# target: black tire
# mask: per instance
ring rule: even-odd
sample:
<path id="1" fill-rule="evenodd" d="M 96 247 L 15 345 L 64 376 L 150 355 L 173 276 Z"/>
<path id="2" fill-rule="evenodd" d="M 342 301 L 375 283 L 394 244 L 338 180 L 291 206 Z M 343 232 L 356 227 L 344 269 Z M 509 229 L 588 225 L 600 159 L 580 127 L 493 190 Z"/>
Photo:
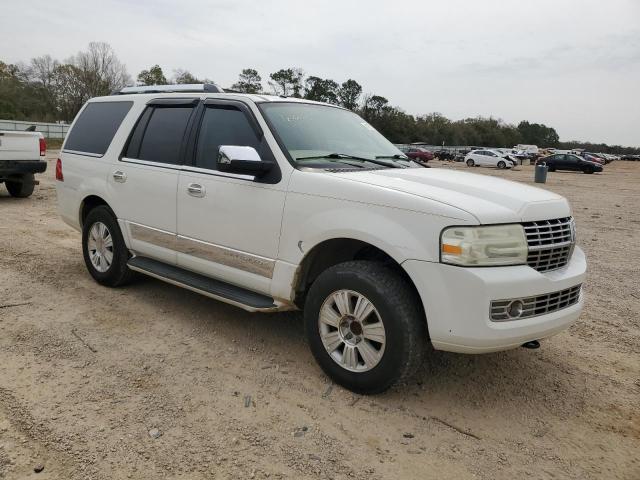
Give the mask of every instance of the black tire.
<path id="1" fill-rule="evenodd" d="M 26 198 L 30 196 L 33 192 L 35 187 L 35 180 L 33 174 L 23 174 L 22 177 L 22 181 L 5 181 L 6 187 L 10 195 L 17 198 Z"/>
<path id="2" fill-rule="evenodd" d="M 475 164 L 474 160 L 473 159 L 469 159 L 466 161 L 466 165 L 469 167 L 473 167 Z"/>
<path id="3" fill-rule="evenodd" d="M 497 165 L 497 168 L 500 169 L 505 169 L 506 167 L 506 163 L 503 161 L 499 161 Z"/>
<path id="4" fill-rule="evenodd" d="M 556 170 L 556 168 L 551 166 L 548 167 L 548 172 L 555 172 Z"/>
<path id="5" fill-rule="evenodd" d="M 594 173 L 594 169 L 591 167 L 587 167 L 582 171 L 586 174 L 592 174 Z"/>
<path id="6" fill-rule="evenodd" d="M 125 243 L 116 219 L 111 209 L 104 205 L 100 205 L 91 210 L 84 221 L 82 233 L 82 247 L 84 260 L 87 268 L 92 277 L 100 284 L 111 287 L 115 287 L 123 285 L 129 282 L 134 276 L 134 272 L 128 268 L 127 263 L 130 255 Z M 112 261 L 106 271 L 99 271 L 93 264 L 90 259 L 88 244 L 89 234 L 93 225 L 99 222 L 107 227 L 107 229 L 111 236 L 113 245 L 112 249 L 113 255 Z"/>
<path id="7" fill-rule="evenodd" d="M 378 262 L 368 261 L 351 261 L 336 265 L 324 271 L 314 282 L 308 292 L 304 309 L 305 329 L 312 353 L 323 371 L 335 382 L 354 392 L 365 394 L 373 394 L 383 392 L 397 382 L 404 381 L 411 377 L 422 364 L 427 336 L 426 319 L 420 304 L 420 300 L 414 290 L 398 272 Z M 322 306 L 338 290 L 348 290 L 364 296 L 371 302 L 377 311 L 386 336 L 383 353 L 378 362 L 373 368 L 360 372 L 353 372 L 338 364 L 336 360 L 330 355 L 322 342 L 319 317 Z M 358 362 L 365 363 L 359 347 L 356 356 Z"/>

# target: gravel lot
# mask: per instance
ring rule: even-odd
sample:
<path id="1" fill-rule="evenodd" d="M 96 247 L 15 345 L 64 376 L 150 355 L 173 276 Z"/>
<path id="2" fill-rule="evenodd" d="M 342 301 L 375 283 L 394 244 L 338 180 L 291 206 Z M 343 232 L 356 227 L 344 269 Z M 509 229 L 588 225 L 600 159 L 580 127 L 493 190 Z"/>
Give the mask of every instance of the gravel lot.
<path id="1" fill-rule="evenodd" d="M 640 163 L 618 162 L 606 166 L 604 174 L 553 173 L 544 187 L 568 197 L 574 208 L 580 242 L 590 261 L 586 311 L 569 330 L 543 342 L 539 351 L 521 349 L 478 357 L 430 351 L 421 374 L 412 382 L 375 397 L 360 397 L 331 384 L 314 362 L 304 340 L 302 324 L 291 314 L 252 314 L 146 277 L 126 288 L 113 290 L 97 285 L 84 269 L 79 235 L 57 217 L 53 174 L 56 151 L 51 151 L 48 169 L 31 199 L 12 199 L 0 186 L 0 479 L 240 478 L 449 479 L 640 479 Z M 475 167 L 474 172 L 532 183 L 533 167 L 520 167 L 514 172 Z M 467 169 L 464 165 L 433 162 L 435 167 Z"/>

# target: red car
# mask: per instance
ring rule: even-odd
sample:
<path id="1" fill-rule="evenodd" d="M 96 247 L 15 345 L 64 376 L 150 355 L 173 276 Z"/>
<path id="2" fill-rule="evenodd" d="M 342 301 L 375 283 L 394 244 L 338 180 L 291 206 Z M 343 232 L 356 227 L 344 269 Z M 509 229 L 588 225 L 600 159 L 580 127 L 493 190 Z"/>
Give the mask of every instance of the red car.
<path id="1" fill-rule="evenodd" d="M 434 159 L 434 155 L 432 152 L 420 147 L 405 146 L 401 149 L 407 156 L 413 160 L 423 163 L 427 162 Z"/>

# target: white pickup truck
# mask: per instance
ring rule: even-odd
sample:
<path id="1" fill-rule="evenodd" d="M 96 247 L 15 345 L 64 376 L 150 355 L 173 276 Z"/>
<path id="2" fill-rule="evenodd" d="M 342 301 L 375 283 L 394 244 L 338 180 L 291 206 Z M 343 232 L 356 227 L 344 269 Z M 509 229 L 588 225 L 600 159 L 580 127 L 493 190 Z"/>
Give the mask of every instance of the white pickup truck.
<path id="1" fill-rule="evenodd" d="M 0 131 L 0 183 L 5 183 L 7 189 L 11 196 L 23 198 L 31 195 L 37 182 L 34 175 L 45 171 L 47 166 L 44 157 L 46 153 L 46 143 L 44 137 L 40 132 L 28 131 Z"/>

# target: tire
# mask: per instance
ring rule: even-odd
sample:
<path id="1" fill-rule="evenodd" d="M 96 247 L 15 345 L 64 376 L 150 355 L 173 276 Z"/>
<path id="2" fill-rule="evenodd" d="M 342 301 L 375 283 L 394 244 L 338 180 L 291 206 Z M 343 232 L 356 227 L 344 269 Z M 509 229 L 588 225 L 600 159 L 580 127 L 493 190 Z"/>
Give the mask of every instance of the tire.
<path id="1" fill-rule="evenodd" d="M 472 167 L 476 164 L 475 163 L 473 159 L 468 159 L 466 162 L 466 163 L 468 167 Z"/>
<path id="2" fill-rule="evenodd" d="M 427 335 L 426 320 L 420 305 L 420 300 L 413 289 L 400 274 L 378 262 L 368 261 L 350 261 L 333 266 L 320 274 L 309 289 L 304 310 L 305 328 L 311 351 L 323 371 L 335 382 L 354 392 L 365 394 L 373 394 L 385 391 L 395 383 L 406 380 L 412 376 L 422 363 Z M 357 316 L 358 305 L 366 305 L 360 298 L 367 300 L 373 307 L 368 314 Z M 371 340 L 366 331 L 373 337 L 382 341 Z M 347 349 L 352 355 L 345 356 Z"/>
<path id="3" fill-rule="evenodd" d="M 506 163 L 503 161 L 499 161 L 497 165 L 497 168 L 500 169 L 505 169 L 506 167 Z"/>
<path id="4" fill-rule="evenodd" d="M 26 198 L 30 196 L 33 192 L 35 187 L 35 180 L 33 174 L 23 174 L 22 177 L 22 181 L 5 181 L 6 187 L 10 195 L 17 198 Z"/>
<path id="5" fill-rule="evenodd" d="M 548 167 L 548 172 L 555 172 L 556 170 L 556 168 L 551 166 Z"/>
<path id="6" fill-rule="evenodd" d="M 100 284 L 111 287 L 121 286 L 129 282 L 134 277 L 134 272 L 128 268 L 127 263 L 130 255 L 113 212 L 106 206 L 100 205 L 90 211 L 83 224 L 82 239 L 82 247 L 84 260 L 87 268 L 92 277 Z M 107 246 L 109 237 L 111 241 L 111 247 Z M 107 240 L 107 245 L 103 246 L 104 240 Z M 102 241 L 96 240 L 102 236 Z M 102 258 L 96 261 L 96 256 Z M 101 250 L 103 255 L 95 255 L 100 253 Z"/>
<path id="7" fill-rule="evenodd" d="M 582 171 L 586 174 L 592 174 L 594 173 L 594 169 L 590 167 L 587 167 Z"/>

